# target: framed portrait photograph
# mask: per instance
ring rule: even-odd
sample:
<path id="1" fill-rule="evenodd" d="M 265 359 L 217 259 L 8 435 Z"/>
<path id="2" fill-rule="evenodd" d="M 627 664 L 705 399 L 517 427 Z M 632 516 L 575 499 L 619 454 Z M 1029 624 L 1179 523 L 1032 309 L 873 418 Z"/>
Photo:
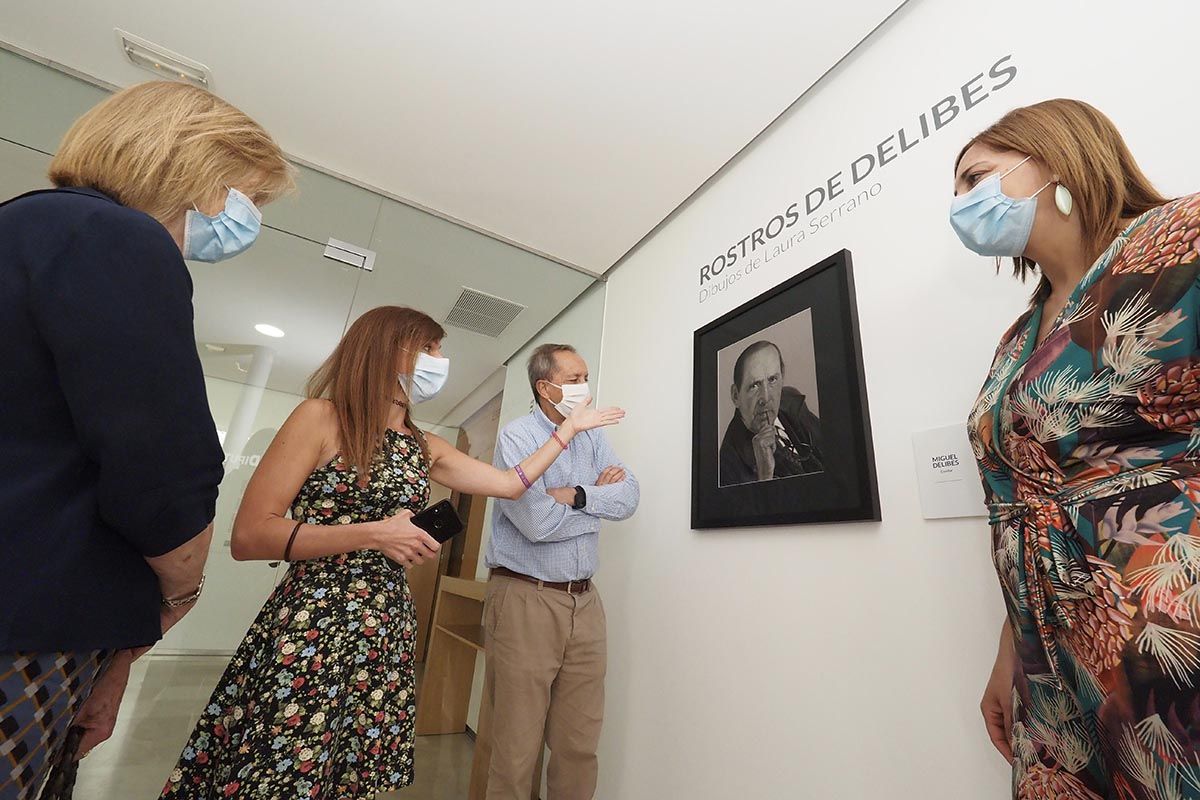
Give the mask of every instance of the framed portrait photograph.
<path id="1" fill-rule="evenodd" d="M 692 525 L 693 529 L 873 520 L 881 519 L 849 250 L 843 250 L 694 332 Z"/>

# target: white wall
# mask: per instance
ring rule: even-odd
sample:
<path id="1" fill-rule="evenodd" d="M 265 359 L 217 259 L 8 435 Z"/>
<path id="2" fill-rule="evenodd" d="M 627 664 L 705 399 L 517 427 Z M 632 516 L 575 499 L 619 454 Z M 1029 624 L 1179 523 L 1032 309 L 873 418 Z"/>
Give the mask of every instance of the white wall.
<path id="1" fill-rule="evenodd" d="M 962 248 L 947 224 L 953 160 L 963 142 L 1012 107 L 1060 95 L 1087 99 L 1111 114 L 1159 188 L 1174 195 L 1200 189 L 1200 161 L 1193 152 L 1200 113 L 1185 89 L 1195 66 L 1187 47 L 1163 46 L 1162 32 L 1196 27 L 1200 12 L 1185 2 L 1144 3 L 1135 14 L 1127 3 L 1013 1 L 1002 6 L 915 0 L 807 96 L 783 121 L 609 276 L 604 348 L 605 399 L 629 409 L 627 420 L 610 434 L 616 448 L 642 479 L 642 505 L 633 520 L 603 530 L 601 579 L 609 618 L 610 667 L 599 798 L 654 798 L 998 798 L 1006 795 L 1007 768 L 988 743 L 977 709 L 1003 613 L 981 520 L 925 522 L 919 509 L 910 435 L 915 430 L 964 420 L 1001 332 L 1021 310 L 1028 291 Z M 712 531 L 690 531 L 692 334 L 695 329 L 845 246 L 853 252 L 862 337 L 884 523 Z M 902 127 L 919 137 L 919 114 L 1010 53 L 1017 78 L 857 186 L 880 185 L 875 197 L 702 304 L 698 268 Z"/>

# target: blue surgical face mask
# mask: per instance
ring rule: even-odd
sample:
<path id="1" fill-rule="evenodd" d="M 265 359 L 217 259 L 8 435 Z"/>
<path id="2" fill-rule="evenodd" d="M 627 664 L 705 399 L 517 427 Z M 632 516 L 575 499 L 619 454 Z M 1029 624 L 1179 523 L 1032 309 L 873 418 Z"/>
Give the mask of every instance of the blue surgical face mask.
<path id="1" fill-rule="evenodd" d="M 399 382 L 405 389 L 411 404 L 415 405 L 432 399 L 440 392 L 448 378 L 449 358 L 436 357 L 422 351 L 417 357 L 413 375 L 399 375 Z"/>
<path id="2" fill-rule="evenodd" d="M 1002 174 L 988 176 L 970 191 L 954 198 L 951 205 L 950 224 L 965 246 L 980 255 L 1002 257 L 1018 257 L 1024 254 L 1034 224 L 1038 195 L 1053 182 L 1049 182 L 1030 197 L 1015 199 L 1003 194 L 1001 180 L 1029 160 L 1030 156 Z"/>
<path id="3" fill-rule="evenodd" d="M 230 187 L 224 210 L 215 216 L 208 216 L 194 209 L 186 212 L 183 254 L 184 259 L 213 263 L 235 256 L 243 252 L 253 244 L 260 232 L 262 214 L 248 196 Z"/>

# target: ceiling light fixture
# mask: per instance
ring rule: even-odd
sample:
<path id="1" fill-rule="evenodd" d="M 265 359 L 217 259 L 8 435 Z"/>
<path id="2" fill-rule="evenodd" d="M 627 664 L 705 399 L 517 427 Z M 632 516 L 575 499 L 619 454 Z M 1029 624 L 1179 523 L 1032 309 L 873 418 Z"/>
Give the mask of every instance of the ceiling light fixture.
<path id="1" fill-rule="evenodd" d="M 118 28 L 116 30 L 122 48 L 130 62 L 143 69 L 156 73 L 161 77 L 188 82 L 206 89 L 210 87 L 211 73 L 207 66 L 166 49 L 161 46 L 131 34 Z"/>
<path id="2" fill-rule="evenodd" d="M 225 347 L 209 343 L 205 343 L 204 346 L 208 351 L 216 353 L 220 353 L 225 352 Z"/>
<path id="3" fill-rule="evenodd" d="M 255 325 L 255 330 L 261 334 L 274 338 L 281 338 L 285 336 L 285 332 L 279 328 L 272 325 L 259 323 L 259 324 Z"/>

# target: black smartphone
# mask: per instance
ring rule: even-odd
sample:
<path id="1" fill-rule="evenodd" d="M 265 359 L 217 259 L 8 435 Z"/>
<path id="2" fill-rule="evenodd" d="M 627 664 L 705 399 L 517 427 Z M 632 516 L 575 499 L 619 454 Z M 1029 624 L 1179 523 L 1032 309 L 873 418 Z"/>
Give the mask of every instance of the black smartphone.
<path id="1" fill-rule="evenodd" d="M 414 515 L 411 519 L 413 524 L 429 533 L 431 537 L 440 543 L 444 543 L 463 531 L 465 526 L 459 517 L 454 507 L 449 500 L 443 500 Z"/>

